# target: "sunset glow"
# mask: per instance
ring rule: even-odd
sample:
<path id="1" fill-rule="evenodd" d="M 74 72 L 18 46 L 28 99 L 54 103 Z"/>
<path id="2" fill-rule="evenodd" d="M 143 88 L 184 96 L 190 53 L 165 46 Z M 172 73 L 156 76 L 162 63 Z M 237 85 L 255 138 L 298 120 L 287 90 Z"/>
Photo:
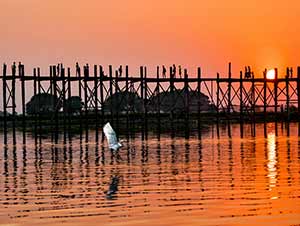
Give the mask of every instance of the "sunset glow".
<path id="1" fill-rule="evenodd" d="M 267 71 L 267 76 L 266 74 L 267 79 L 273 80 L 274 78 L 275 80 L 275 69 L 272 69 Z"/>
<path id="2" fill-rule="evenodd" d="M 27 66 L 25 70 L 31 72 L 33 67 L 39 66 L 47 70 L 48 64 L 62 62 L 66 65 L 74 65 L 77 61 L 82 64 L 87 62 L 106 65 L 111 64 L 115 65 L 128 64 L 132 68 L 145 64 L 155 70 L 157 64 L 180 64 L 189 67 L 189 72 L 197 66 L 202 66 L 204 77 L 213 77 L 218 71 L 221 75 L 227 73 L 227 62 L 232 62 L 233 77 L 239 77 L 239 71 L 247 65 L 251 66 L 256 76 L 262 76 L 262 70 L 276 64 L 280 72 L 285 72 L 285 66 L 298 66 L 300 57 L 300 45 L 299 41 L 300 27 L 299 19 L 300 11 L 300 1 L 291 0 L 287 3 L 279 0 L 253 1 L 240 1 L 236 0 L 222 1 L 201 1 L 191 0 L 187 1 L 153 0 L 104 1 L 54 0 L 48 1 L 26 0 L 5 0 L 0 2 L 1 20 L 0 61 L 7 63 L 22 60 Z"/>
<path id="3" fill-rule="evenodd" d="M 188 226 L 211 225 L 258 226 L 263 225 L 300 226 L 300 0 L 262 0 L 110 0 L 0 0 L 0 186 L 0 226 L 102 225 L 111 226 Z"/>

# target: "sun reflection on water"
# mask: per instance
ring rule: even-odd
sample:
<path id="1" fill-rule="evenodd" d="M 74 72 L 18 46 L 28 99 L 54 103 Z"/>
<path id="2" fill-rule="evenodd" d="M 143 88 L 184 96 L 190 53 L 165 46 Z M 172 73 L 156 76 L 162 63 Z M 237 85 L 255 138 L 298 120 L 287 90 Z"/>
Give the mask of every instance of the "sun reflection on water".
<path id="1" fill-rule="evenodd" d="M 268 161 L 267 165 L 268 169 L 269 187 L 270 192 L 272 189 L 272 188 L 276 187 L 277 177 L 277 168 L 276 163 L 277 165 L 276 150 L 276 139 L 275 134 L 271 133 L 272 134 L 268 134 L 267 139 L 267 145 Z"/>

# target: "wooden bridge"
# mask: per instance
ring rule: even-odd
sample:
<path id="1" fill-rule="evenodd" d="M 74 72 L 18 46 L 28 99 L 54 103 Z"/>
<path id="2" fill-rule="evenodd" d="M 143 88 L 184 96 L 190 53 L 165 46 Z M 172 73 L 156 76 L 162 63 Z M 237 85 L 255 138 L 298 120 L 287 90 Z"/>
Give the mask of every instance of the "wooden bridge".
<path id="1" fill-rule="evenodd" d="M 197 68 L 197 75 L 192 75 L 185 69 L 182 77 L 175 74 L 171 66 L 167 77 L 161 73 L 159 66 L 155 76 L 148 76 L 146 67 L 141 65 L 138 76 L 129 75 L 129 67 L 125 65 L 124 76 L 122 71 L 114 70 L 112 66 L 108 65 L 108 73 L 104 73 L 104 68 L 100 65 L 94 65 L 93 70 L 86 64 L 82 68 L 76 63 L 75 73 L 71 75 L 71 68 L 66 68 L 61 64 L 49 66 L 49 75 L 41 75 L 40 68 L 34 68 L 32 75 L 25 75 L 24 65 L 20 63 L 17 65 L 13 64 L 10 71 L 5 63 L 0 77 L 2 81 L 2 93 L 3 113 L 2 117 L 3 125 L 4 142 L 7 143 L 8 128 L 12 128 L 13 143 L 16 144 L 16 128 L 20 126 L 23 132 L 23 143 L 27 142 L 25 132 L 28 127 L 33 127 L 36 134 L 41 133 L 42 127 L 49 122 L 53 136 L 56 141 L 61 130 L 66 140 L 67 133 L 74 124 L 74 119 L 78 121 L 80 134 L 84 131 L 88 140 L 88 131 L 91 126 L 95 128 L 98 140 L 98 129 L 108 120 L 113 122 L 117 130 L 121 121 L 125 121 L 127 129 L 132 130 L 137 119 L 141 125 L 143 138 L 147 136 L 150 118 L 154 119 L 158 135 L 161 130 L 162 119 L 166 117 L 170 124 L 170 130 L 174 135 L 176 119 L 181 118 L 185 125 L 185 131 L 188 136 L 190 122 L 196 122 L 198 131 L 202 130 L 201 126 L 208 118 L 214 122 L 219 123 L 226 121 L 239 120 L 241 127 L 241 133 L 243 130 L 243 124 L 246 120 L 252 124 L 253 131 L 255 135 L 255 124 L 258 120 L 265 122 L 270 120 L 287 122 L 300 119 L 300 67 L 297 68 L 297 76 L 293 77 L 291 68 L 287 68 L 286 75 L 280 76 L 275 68 L 275 79 L 267 79 L 265 70 L 262 77 L 254 77 L 249 66 L 237 76 L 232 76 L 231 63 L 229 63 L 228 74 L 222 77 L 218 74 L 214 77 L 202 76 L 200 67 Z M 38 112 L 30 116 L 26 112 L 26 93 L 29 89 L 33 90 L 33 97 L 43 93 L 49 94 L 57 99 L 55 110 L 48 116 L 48 122 L 42 113 Z M 117 99 L 112 97 L 117 93 L 134 94 L 140 99 L 142 107 L 139 111 L 134 110 L 134 101 L 121 111 L 114 108 L 128 103 L 128 98 Z M 75 95 L 84 101 L 78 115 L 65 111 L 66 99 Z M 211 110 L 204 109 L 203 104 L 200 99 L 201 94 L 207 95 Z M 162 110 L 164 102 L 163 97 L 168 94 L 171 99 L 168 110 Z M 21 113 L 17 114 L 17 101 L 21 101 Z M 179 113 L 176 107 L 178 102 L 183 103 Z M 108 110 L 103 107 L 109 101 Z M 59 104 L 63 105 L 63 111 L 60 110 Z"/>

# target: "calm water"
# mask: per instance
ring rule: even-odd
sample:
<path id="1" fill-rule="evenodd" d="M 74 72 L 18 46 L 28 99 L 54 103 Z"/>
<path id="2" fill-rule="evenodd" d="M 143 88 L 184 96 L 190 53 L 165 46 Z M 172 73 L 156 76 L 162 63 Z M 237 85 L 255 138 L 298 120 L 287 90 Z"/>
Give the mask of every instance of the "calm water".
<path id="1" fill-rule="evenodd" d="M 300 139 L 297 135 L 297 126 L 292 124 L 289 138 L 285 129 L 278 125 L 278 136 L 275 136 L 274 124 L 269 124 L 267 138 L 263 136 L 263 126 L 257 125 L 257 138 L 249 136 L 249 128 L 246 128 L 246 138 L 240 139 L 238 125 L 232 127 L 232 139 L 228 138 L 226 128 L 221 129 L 219 140 L 214 127 L 207 128 L 203 133 L 201 141 L 195 136 L 187 140 L 181 137 L 171 139 L 169 135 L 162 135 L 159 142 L 155 134 L 149 136 L 148 141 L 142 141 L 139 136 L 130 139 L 120 151 L 119 156 L 110 153 L 105 142 L 97 144 L 92 140 L 88 143 L 82 142 L 75 136 L 70 143 L 53 145 L 49 139 L 44 138 L 41 145 L 35 145 L 33 138 L 28 134 L 26 148 L 19 144 L 15 147 L 1 145 L 0 168 L 0 225 L 126 225 L 130 226 L 141 225 L 145 226 L 164 225 L 300 225 Z M 20 143 L 22 138 L 20 133 L 19 137 Z"/>

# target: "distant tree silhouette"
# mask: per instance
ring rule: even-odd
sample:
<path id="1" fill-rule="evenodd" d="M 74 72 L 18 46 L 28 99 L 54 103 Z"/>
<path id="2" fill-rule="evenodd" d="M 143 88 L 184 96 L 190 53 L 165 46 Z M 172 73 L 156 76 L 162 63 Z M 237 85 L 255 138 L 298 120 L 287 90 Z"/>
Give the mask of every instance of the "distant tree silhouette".
<path id="1" fill-rule="evenodd" d="M 40 94 L 34 95 L 29 102 L 26 103 L 26 113 L 30 115 L 30 114 L 45 113 L 49 113 L 53 112 L 57 109 L 58 110 L 62 107 L 57 98 L 53 95 L 46 93 L 42 93 Z"/>
<path id="2" fill-rule="evenodd" d="M 170 113 L 172 109 L 174 113 L 182 113 L 186 110 L 185 109 L 184 90 L 177 90 L 172 93 L 170 92 L 165 92 L 159 93 L 159 94 L 152 97 L 149 101 L 149 111 L 156 112 L 157 110 L 158 102 L 159 100 L 160 108 L 160 112 L 163 113 Z M 189 108 L 191 113 L 197 113 L 198 109 L 198 103 L 200 100 L 201 111 L 204 112 L 212 112 L 216 109 L 214 105 L 210 103 L 209 98 L 209 97 L 202 93 L 199 94 L 197 91 L 189 91 L 188 94 L 190 102 L 189 103 Z"/>
<path id="3" fill-rule="evenodd" d="M 131 112 L 139 113 L 143 111 L 143 101 L 136 93 L 123 91 L 124 92 L 118 92 L 114 94 L 106 99 L 103 105 L 103 108 L 105 112 L 110 112 L 111 106 L 111 102 L 112 104 L 112 108 L 114 113 L 117 112 L 123 112 L 123 113 L 127 111 L 133 113 Z"/>
<path id="4" fill-rule="evenodd" d="M 71 96 L 70 98 L 65 101 L 64 111 L 72 114 L 79 113 L 83 106 L 83 103 L 80 97 L 78 96 Z"/>

